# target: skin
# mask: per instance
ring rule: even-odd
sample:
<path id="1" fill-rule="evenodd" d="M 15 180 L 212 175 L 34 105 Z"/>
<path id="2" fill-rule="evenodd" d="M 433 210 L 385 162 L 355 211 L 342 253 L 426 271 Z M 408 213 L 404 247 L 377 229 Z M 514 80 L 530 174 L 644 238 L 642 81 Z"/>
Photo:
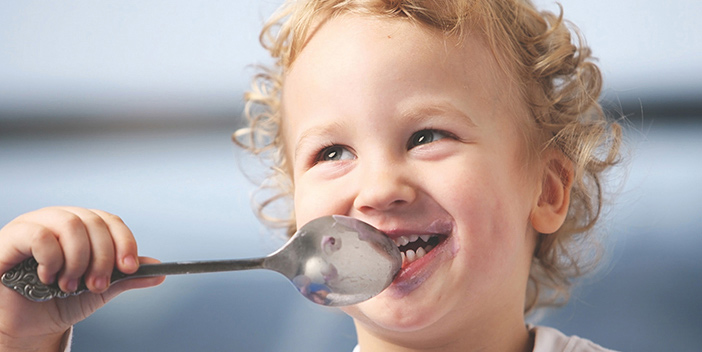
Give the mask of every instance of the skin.
<path id="1" fill-rule="evenodd" d="M 164 277 L 128 280 L 109 286 L 108 279 L 114 267 L 125 273 L 134 273 L 140 263 L 153 263 L 158 261 L 151 258 L 137 256 L 136 242 L 131 232 L 119 217 L 100 210 L 71 207 L 51 207 L 23 214 L 10 222 L 0 230 L 0 272 L 4 273 L 18 263 L 31 256 L 35 257 L 39 264 L 38 271 L 41 281 L 47 284 L 57 281 L 63 291 L 74 292 L 78 278 L 84 276 L 90 292 L 65 299 L 56 299 L 40 303 L 31 302 L 4 286 L 0 286 L 0 351 L 58 351 L 63 336 L 71 326 L 84 319 L 120 293 L 130 289 L 153 286 L 161 283 Z"/>
<path id="2" fill-rule="evenodd" d="M 338 214 L 352 216 L 368 222 L 393 237 L 412 234 L 440 234 L 445 240 L 424 258 L 404 268 L 391 287 L 373 299 L 344 310 L 354 318 L 362 351 L 531 351 L 533 343 L 525 327 L 523 310 L 526 286 L 537 233 L 551 233 L 561 226 L 567 210 L 570 170 L 559 154 L 547 152 L 535 165 L 525 166 L 525 142 L 521 131 L 527 111 L 513 80 L 501 71 L 487 45 L 472 33 L 460 41 L 407 21 L 345 15 L 327 21 L 316 30 L 286 74 L 283 89 L 283 129 L 284 145 L 294 180 L 294 201 L 297 225 L 325 215 Z"/>

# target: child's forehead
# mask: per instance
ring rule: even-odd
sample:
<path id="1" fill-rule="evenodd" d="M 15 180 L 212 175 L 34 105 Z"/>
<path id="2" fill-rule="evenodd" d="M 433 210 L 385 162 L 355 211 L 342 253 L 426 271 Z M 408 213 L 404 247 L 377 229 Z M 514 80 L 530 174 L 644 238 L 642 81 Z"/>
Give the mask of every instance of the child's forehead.
<path id="1" fill-rule="evenodd" d="M 287 73 L 283 83 L 282 115 L 284 129 L 305 129 L 294 121 L 288 121 L 293 115 L 320 116 L 332 116 L 339 112 L 353 116 L 364 116 L 362 106 L 383 106 L 381 110 L 375 110 L 392 115 L 404 110 L 417 97 L 431 97 L 429 106 L 436 106 L 436 102 L 450 101 L 468 116 L 473 116 L 471 110 L 478 109 L 485 111 L 508 111 L 511 116 L 517 91 L 514 81 L 500 76 L 497 62 L 484 41 L 470 35 L 459 39 L 405 20 L 377 18 L 373 16 L 349 15 L 335 18 L 326 22 L 317 29 Z M 344 96 L 329 110 L 325 102 L 334 100 L 338 96 Z M 317 97 L 310 101 L 311 94 Z M 380 99 L 383 104 L 376 105 Z"/>
<path id="2" fill-rule="evenodd" d="M 326 75 L 352 75 L 365 74 L 369 77 L 380 75 L 389 75 L 404 69 L 404 80 L 408 81 L 426 75 L 424 71 L 417 71 L 415 67 L 440 68 L 452 80 L 464 79 L 461 84 L 468 90 L 474 90 L 493 85 L 502 85 L 498 88 L 508 95 L 518 83 L 515 77 L 502 70 L 492 50 L 478 31 L 471 31 L 460 37 L 444 33 L 438 30 L 405 18 L 394 18 L 354 14 L 347 14 L 331 18 L 315 28 L 296 59 L 285 71 L 283 77 L 284 92 L 287 82 L 299 75 L 317 75 L 324 80 Z"/>
<path id="3" fill-rule="evenodd" d="M 438 46 L 445 47 L 444 51 L 455 49 L 456 45 L 446 43 L 447 40 L 454 42 L 453 38 L 446 38 L 431 30 L 404 20 L 393 18 L 381 18 L 364 15 L 343 15 L 332 18 L 318 26 L 308 38 L 298 57 L 303 57 L 312 52 L 316 55 L 328 54 L 334 58 L 339 50 L 349 50 L 353 45 L 353 50 L 359 50 L 369 53 L 382 48 L 386 52 L 392 50 L 403 50 L 407 48 L 412 48 L 418 53 L 428 50 L 435 50 Z M 356 65 L 364 65 L 365 61 L 357 61 Z"/>
<path id="4" fill-rule="evenodd" d="M 492 72 L 498 68 L 493 50 L 489 49 L 488 44 L 478 31 L 471 31 L 459 37 L 436 29 L 406 18 L 386 17 L 358 14 L 342 14 L 319 23 L 310 34 L 292 63 L 284 71 L 284 77 L 295 71 L 295 67 L 300 59 L 314 55 L 317 62 L 322 61 L 340 61 L 338 53 L 342 51 L 358 51 L 375 54 L 379 51 L 383 51 L 387 57 L 397 61 L 386 62 L 387 70 L 405 61 L 418 62 L 423 58 L 430 58 L 434 64 L 456 71 L 463 71 L 473 69 L 477 63 L 482 64 L 484 70 Z M 358 60 L 345 66 L 348 71 L 357 70 L 365 65 L 375 64 L 384 57 L 377 55 L 369 55 L 367 60 Z M 467 59 L 457 64 L 448 60 L 451 55 L 462 55 Z M 401 58 L 393 57 L 392 51 L 398 51 L 403 53 Z M 488 76 L 495 76 L 493 72 Z"/>

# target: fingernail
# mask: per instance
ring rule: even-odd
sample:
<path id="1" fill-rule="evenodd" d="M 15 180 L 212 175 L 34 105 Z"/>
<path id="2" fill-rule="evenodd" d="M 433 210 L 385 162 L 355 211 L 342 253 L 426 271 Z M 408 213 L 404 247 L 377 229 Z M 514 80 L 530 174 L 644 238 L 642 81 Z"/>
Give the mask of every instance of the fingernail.
<path id="1" fill-rule="evenodd" d="M 127 255 L 123 260 L 123 265 L 124 263 L 125 267 L 132 269 L 135 269 L 139 266 L 135 257 L 131 255 Z"/>
<path id="2" fill-rule="evenodd" d="M 96 278 L 94 282 L 95 289 L 102 291 L 103 290 L 107 288 L 107 279 L 103 277 L 98 277 L 100 278 Z"/>
<path id="3" fill-rule="evenodd" d="M 72 279 L 68 281 L 67 286 L 68 292 L 74 292 L 77 290 L 78 286 L 78 282 L 76 279 Z"/>

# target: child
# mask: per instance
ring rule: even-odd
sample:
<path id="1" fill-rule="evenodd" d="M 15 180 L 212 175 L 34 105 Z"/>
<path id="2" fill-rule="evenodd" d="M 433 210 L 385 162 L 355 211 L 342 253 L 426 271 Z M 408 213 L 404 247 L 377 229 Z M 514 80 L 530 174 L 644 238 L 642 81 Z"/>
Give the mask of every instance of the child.
<path id="1" fill-rule="evenodd" d="M 525 327 L 525 314 L 537 307 L 565 301 L 571 280 L 591 263 L 582 260 L 593 252 L 586 245 L 601 208 L 600 174 L 617 160 L 620 131 L 618 125 L 607 122 L 597 101 L 601 86 L 600 72 L 590 60 L 590 49 L 571 44 L 571 33 L 560 16 L 537 12 L 528 0 L 462 0 L 432 1 L 360 0 L 334 1 L 290 1 L 265 27 L 261 40 L 276 60 L 274 69 L 264 71 L 247 100 L 250 128 L 237 132 L 237 140 L 255 153 L 267 154 L 275 172 L 271 177 L 281 191 L 270 199 L 290 198 L 295 206 L 291 221 L 280 220 L 292 231 L 299 225 L 326 214 L 346 214 L 369 222 L 396 240 L 405 256 L 403 268 L 391 287 L 374 299 L 343 310 L 354 318 L 361 351 L 427 350 L 454 351 L 484 350 L 497 351 L 566 350 L 566 344 L 579 350 L 602 350 L 584 339 L 568 338 L 553 329 Z M 258 210 L 265 216 L 265 205 Z"/>
<path id="2" fill-rule="evenodd" d="M 405 255 L 402 271 L 387 290 L 367 302 L 343 308 L 355 321 L 360 352 L 429 350 L 444 351 L 604 351 L 601 347 L 578 337 L 567 337 L 552 329 L 525 325 L 525 314 L 540 306 L 564 302 L 572 280 L 586 269 L 592 232 L 602 204 L 601 173 L 616 162 L 620 137 L 619 126 L 606 120 L 597 102 L 601 86 L 599 70 L 590 60 L 588 48 L 575 46 L 561 17 L 537 12 L 527 0 L 457 0 L 433 1 L 368 0 L 292 0 L 266 25 L 261 38 L 276 60 L 275 67 L 260 74 L 254 90 L 247 95 L 250 127 L 236 132 L 236 142 L 272 161 L 271 181 L 282 191 L 270 199 L 290 199 L 295 210 L 289 219 L 279 220 L 291 230 L 321 215 L 346 214 L 375 225 L 396 241 Z M 157 285 L 161 279 L 131 280 L 108 287 L 106 279 L 113 266 L 127 273 L 135 271 L 139 263 L 155 261 L 146 257 L 137 260 L 135 239 L 118 217 L 101 211 L 76 208 L 49 208 L 22 215 L 0 230 L 0 268 L 3 272 L 32 254 L 39 262 L 42 282 L 57 281 L 63 290 L 71 291 L 82 274 L 93 293 L 34 305 L 4 287 L 0 292 L 0 345 L 5 350 L 60 350 L 72 326 L 124 289 Z M 258 212 L 266 219 L 267 200 Z"/>

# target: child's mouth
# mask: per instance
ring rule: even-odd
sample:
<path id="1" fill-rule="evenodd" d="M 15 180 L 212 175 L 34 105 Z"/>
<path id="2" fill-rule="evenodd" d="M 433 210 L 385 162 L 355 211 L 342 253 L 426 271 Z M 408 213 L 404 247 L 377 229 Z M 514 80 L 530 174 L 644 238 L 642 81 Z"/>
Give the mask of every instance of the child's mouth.
<path id="1" fill-rule="evenodd" d="M 442 232 L 432 233 L 434 234 L 410 235 L 402 235 L 398 237 L 392 237 L 401 253 L 402 259 L 402 267 L 388 291 L 391 296 L 397 298 L 401 298 L 411 293 L 420 286 L 444 263 L 455 255 L 456 251 L 456 242 L 449 240 L 453 236 L 449 235 L 452 231 Z M 450 226 L 447 225 L 440 228 L 450 230 Z"/>
<path id="2" fill-rule="evenodd" d="M 452 221 L 441 218 L 430 222 L 418 223 L 406 223 L 401 227 L 383 231 L 394 241 L 401 253 L 402 261 L 402 266 L 393 283 L 386 292 L 392 297 L 399 298 L 406 296 L 419 287 L 445 263 L 456 255 L 458 248 L 458 244 L 453 235 L 454 227 Z"/>
<path id="3" fill-rule="evenodd" d="M 417 260 L 422 258 L 439 244 L 445 236 L 437 235 L 409 235 L 407 236 L 401 236 L 394 239 L 394 240 L 397 245 L 403 259 L 402 266 L 404 268 Z"/>

